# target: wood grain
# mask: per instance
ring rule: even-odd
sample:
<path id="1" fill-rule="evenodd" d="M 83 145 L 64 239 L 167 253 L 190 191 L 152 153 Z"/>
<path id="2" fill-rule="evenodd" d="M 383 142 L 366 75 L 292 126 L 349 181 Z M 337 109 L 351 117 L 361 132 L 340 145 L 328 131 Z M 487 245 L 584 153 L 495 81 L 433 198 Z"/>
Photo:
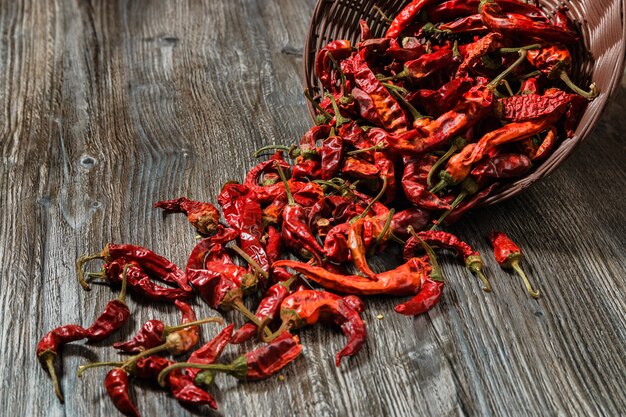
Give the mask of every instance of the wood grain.
<path id="1" fill-rule="evenodd" d="M 310 124 L 301 91 L 301 50 L 314 1 L 265 0 L 147 1 L 16 1 L 0 2 L 0 247 L 1 381 L 0 408 L 6 415 L 97 416 L 117 415 L 102 389 L 103 370 L 94 370 L 79 381 L 74 370 L 84 361 L 117 357 L 105 344 L 67 346 L 63 356 L 63 386 L 67 400 L 63 406 L 54 398 L 49 379 L 34 358 L 34 344 L 47 331 L 61 323 L 89 323 L 112 296 L 105 286 L 84 293 L 76 283 L 73 264 L 77 255 L 99 251 L 107 241 L 140 243 L 182 264 L 195 239 L 181 216 L 165 216 L 150 207 L 155 200 L 183 195 L 213 201 L 225 180 L 239 179 L 254 162 L 249 152 L 264 144 L 295 142 Z M 493 294 L 483 294 L 477 281 L 450 257 L 444 258 L 448 287 L 440 305 L 427 315 L 411 319 L 393 314 L 394 298 L 368 299 L 367 321 L 370 334 L 365 350 L 338 369 L 333 366 L 334 353 L 342 346 L 343 336 L 324 326 L 300 332 L 306 354 L 284 371 L 285 380 L 242 384 L 220 377 L 216 392 L 221 412 L 183 409 L 171 397 L 146 384 L 134 388 L 138 405 L 144 416 L 170 415 L 303 416 L 435 415 L 525 416 L 542 415 L 618 416 L 626 411 L 626 256 L 626 207 L 622 190 L 626 185 L 626 150 L 622 137 L 625 131 L 626 87 L 624 83 L 592 136 L 557 172 L 517 198 L 477 212 L 454 230 L 488 255 L 487 230 L 507 230 L 527 252 L 526 269 L 545 296 L 537 302 L 527 297 L 520 282 L 487 256 L 487 272 L 495 286 Z M 145 320 L 158 317 L 175 323 L 179 318 L 173 308 L 149 306 L 130 300 L 134 319 L 115 340 L 133 333 Z M 197 305 L 200 315 L 212 314 L 207 306 Z M 206 338 L 219 329 L 206 326 Z M 239 351 L 230 347 L 226 357 L 234 357 Z M 242 321 L 229 313 L 227 319 Z"/>

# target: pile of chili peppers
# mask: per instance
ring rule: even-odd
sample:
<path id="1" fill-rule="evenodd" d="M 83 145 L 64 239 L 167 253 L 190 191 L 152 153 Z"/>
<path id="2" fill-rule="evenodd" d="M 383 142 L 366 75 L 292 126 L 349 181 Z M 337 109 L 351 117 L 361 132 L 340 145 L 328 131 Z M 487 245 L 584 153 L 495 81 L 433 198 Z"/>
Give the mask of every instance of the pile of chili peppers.
<path id="1" fill-rule="evenodd" d="M 79 375 L 99 367 L 110 368 L 103 382 L 115 406 L 125 415 L 139 416 L 130 394 L 132 380 L 149 380 L 167 389 L 181 404 L 218 408 L 210 390 L 219 372 L 247 382 L 274 376 L 303 352 L 296 330 L 322 322 L 338 327 L 348 340 L 334 358 L 338 367 L 343 357 L 357 355 L 367 339 L 361 296 L 380 294 L 409 298 L 396 306 L 394 311 L 410 317 L 429 311 L 440 299 L 446 284 L 434 250 L 452 250 L 489 292 L 492 286 L 483 273 L 484 259 L 468 244 L 440 227 L 456 222 L 508 180 L 522 177 L 551 153 L 562 138 L 570 137 L 587 102 L 599 93 L 592 84 L 588 92 L 573 84 L 568 76 L 574 64 L 568 48 L 579 40 L 576 28 L 561 8 L 551 15 L 536 6 L 514 0 L 414 0 L 392 20 L 384 38 L 373 38 L 367 24 L 361 20 L 361 41 L 355 45 L 342 39 L 328 43 L 318 54 L 314 67 L 325 90 L 318 98 L 305 93 L 317 110 L 316 123 L 295 146 L 268 145 L 254 155 L 270 154 L 250 170 L 242 183 L 227 182 L 217 198 L 221 211 L 212 204 L 180 198 L 154 204 L 169 213 L 184 213 L 202 238 L 196 244 L 184 269 L 146 248 L 128 244 L 107 244 L 100 253 L 77 260 L 78 282 L 89 291 L 89 281 L 102 280 L 122 291 L 88 327 L 77 324 L 62 325 L 46 334 L 37 345 L 37 356 L 51 377 L 58 397 L 64 400 L 54 364 L 63 345 L 80 340 L 97 341 L 108 339 L 128 321 L 132 313 L 125 302 L 126 293 L 157 303 L 172 303 L 182 314 L 181 322 L 168 325 L 157 319 L 147 321 L 132 339 L 112 344 L 124 356 L 117 361 L 81 365 Z M 198 320 L 188 301 L 197 296 L 218 312 L 238 310 L 248 322 L 236 330 L 232 323 L 199 348 L 201 324 L 224 321 L 218 316 Z M 540 297 L 520 267 L 521 249 L 502 232 L 493 232 L 490 237 L 497 263 L 520 274 L 531 297 Z M 370 268 L 371 257 L 397 247 L 405 262 L 386 272 Z M 218 362 L 227 345 L 243 345 L 258 344 L 228 363 Z M 85 264 L 97 259 L 105 261 L 101 271 L 85 273 Z M 254 313 L 244 301 L 261 297 Z M 176 362 L 162 355 L 175 355 Z"/>

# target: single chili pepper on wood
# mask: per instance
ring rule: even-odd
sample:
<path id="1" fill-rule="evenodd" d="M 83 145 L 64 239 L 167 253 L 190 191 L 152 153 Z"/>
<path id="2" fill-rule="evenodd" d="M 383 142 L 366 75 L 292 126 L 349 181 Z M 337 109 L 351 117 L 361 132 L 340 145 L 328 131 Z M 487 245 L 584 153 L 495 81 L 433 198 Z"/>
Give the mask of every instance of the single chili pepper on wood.
<path id="1" fill-rule="evenodd" d="M 121 328 L 128 320 L 130 316 L 130 311 L 125 302 L 126 297 L 127 279 L 127 267 L 124 267 L 122 282 L 122 287 L 119 295 L 117 299 L 109 301 L 103 312 L 86 331 L 87 333 L 86 337 L 90 342 L 101 341 Z"/>
<path id="2" fill-rule="evenodd" d="M 507 269 L 512 268 L 522 279 L 526 287 L 528 294 L 532 297 L 537 299 L 540 295 L 540 291 L 534 290 L 526 275 L 519 265 L 519 264 L 523 259 L 523 255 L 520 248 L 503 232 L 492 232 L 489 237 L 491 243 L 494 249 L 494 255 L 499 265 L 503 268 Z"/>
<path id="3" fill-rule="evenodd" d="M 73 324 L 59 326 L 47 333 L 38 343 L 36 349 L 36 354 L 42 366 L 46 368 L 52 380 L 55 392 L 60 401 L 63 402 L 64 400 L 54 365 L 54 361 L 60 353 L 60 350 L 64 344 L 83 339 L 88 335 L 87 330 L 80 326 Z"/>
<path id="4" fill-rule="evenodd" d="M 129 388 L 130 383 L 128 374 L 126 370 L 122 368 L 114 368 L 106 374 L 104 383 L 106 390 L 115 407 L 126 416 L 140 417 L 140 414 L 130 397 Z"/>
<path id="5" fill-rule="evenodd" d="M 275 374 L 299 356 L 302 350 L 302 347 L 297 336 L 292 336 L 288 332 L 284 332 L 281 336 L 277 338 L 270 343 L 238 357 L 228 365 L 214 364 L 195 364 L 186 362 L 176 363 L 163 370 L 159 376 L 158 381 L 163 387 L 165 383 L 165 377 L 172 371 L 183 368 L 196 368 L 205 371 L 199 373 L 195 379 L 195 383 L 202 386 L 207 382 L 212 383 L 214 376 L 214 372 L 224 372 L 238 379 L 248 381 L 252 381 L 265 379 Z"/>
<path id="6" fill-rule="evenodd" d="M 129 244 L 116 244 L 108 243 L 100 254 L 84 256 L 77 259 L 76 264 L 76 268 L 79 282 L 84 290 L 91 290 L 84 278 L 83 267 L 85 263 L 95 259 L 102 259 L 108 263 L 121 258 L 127 261 L 132 261 L 139 265 L 146 273 L 160 280 L 174 285 L 187 292 L 192 292 L 185 274 L 179 267 L 165 258 L 147 249 L 140 246 Z"/>
<path id="7" fill-rule="evenodd" d="M 313 325 L 323 318 L 331 321 L 340 327 L 348 339 L 348 343 L 337 353 L 335 362 L 338 367 L 342 357 L 355 355 L 363 346 L 367 338 L 367 330 L 358 312 L 352 306 L 354 299 L 347 302 L 341 297 L 326 291 L 306 290 L 300 290 L 286 297 L 281 304 L 280 308 L 281 326 L 274 335 L 268 338 L 262 337 L 265 342 L 270 341 L 292 328 L 296 329 L 309 325 Z M 268 323 L 264 320 L 263 327 Z"/>
<path id="8" fill-rule="evenodd" d="M 168 213 L 183 213 L 187 215 L 189 221 L 197 230 L 201 234 L 206 235 L 210 235 L 214 233 L 220 218 L 218 210 L 211 203 L 191 200 L 185 197 L 181 197 L 177 199 L 160 201 L 154 204 L 154 208 L 160 208 L 164 210 Z"/>
<path id="9" fill-rule="evenodd" d="M 102 270 L 96 273 L 87 273 L 88 278 L 105 280 L 110 284 L 116 286 L 122 284 L 122 277 L 125 269 L 126 273 L 128 290 L 140 296 L 152 301 L 157 301 L 172 302 L 177 299 L 185 300 L 191 297 L 192 293 L 183 290 L 179 288 L 173 288 L 161 286 L 152 281 L 149 275 L 134 261 L 128 261 L 123 258 L 119 258 L 109 262 L 105 263 Z"/>

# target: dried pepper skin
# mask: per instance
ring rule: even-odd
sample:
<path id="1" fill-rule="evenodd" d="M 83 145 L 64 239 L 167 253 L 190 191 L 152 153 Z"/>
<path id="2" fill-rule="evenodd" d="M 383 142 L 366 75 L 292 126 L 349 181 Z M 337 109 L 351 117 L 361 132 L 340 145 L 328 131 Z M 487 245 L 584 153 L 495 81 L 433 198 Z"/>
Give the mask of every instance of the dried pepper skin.
<path id="1" fill-rule="evenodd" d="M 347 301 L 341 297 L 326 291 L 306 290 L 300 290 L 286 297 L 280 307 L 280 315 L 284 326 L 291 328 L 300 328 L 315 324 L 321 320 L 327 320 L 341 327 L 344 334 L 348 339 L 348 343 L 336 355 L 336 366 L 340 365 L 341 358 L 355 355 L 363 346 L 367 338 L 367 330 L 357 310 L 363 308 L 362 303 L 352 298 Z"/>
<path id="2" fill-rule="evenodd" d="M 198 232 L 204 235 L 212 235 L 216 230 L 220 217 L 218 210 L 211 203 L 191 200 L 185 197 L 181 197 L 176 199 L 160 201 L 154 204 L 154 208 L 160 208 L 169 213 L 183 213 L 187 215 L 190 223 L 196 228 Z"/>
<path id="3" fill-rule="evenodd" d="M 107 392 L 115 407 L 126 416 L 136 417 L 140 417 L 140 414 L 130 398 L 129 389 L 130 382 L 128 372 L 121 368 L 114 368 L 106 375 L 104 383 Z"/>
<path id="4" fill-rule="evenodd" d="M 164 369 L 171 365 L 173 362 L 160 356 L 152 355 L 151 356 L 140 358 L 135 364 L 133 372 L 133 376 L 151 382 L 156 382 L 159 373 Z"/>

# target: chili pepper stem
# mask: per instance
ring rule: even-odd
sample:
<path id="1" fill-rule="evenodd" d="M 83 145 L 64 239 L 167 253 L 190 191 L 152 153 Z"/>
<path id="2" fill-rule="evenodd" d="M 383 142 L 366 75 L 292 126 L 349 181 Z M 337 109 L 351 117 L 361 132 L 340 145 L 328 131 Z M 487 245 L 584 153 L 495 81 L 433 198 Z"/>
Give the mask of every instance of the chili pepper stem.
<path id="1" fill-rule="evenodd" d="M 352 156 L 355 155 L 366 152 L 373 151 L 379 151 L 384 149 L 384 145 L 380 143 L 373 146 L 366 148 L 359 149 L 347 152 L 346 155 Z"/>
<path id="2" fill-rule="evenodd" d="M 477 275 L 483 284 L 483 291 L 487 292 L 491 292 L 492 290 L 491 284 L 482 271 L 483 263 L 482 258 L 478 255 L 470 255 L 466 260 L 466 267 L 473 273 Z"/>
<path id="3" fill-rule="evenodd" d="M 343 117 L 340 112 L 339 108 L 335 99 L 333 95 L 328 93 L 326 95 L 331 101 L 332 106 L 335 114 L 335 125 L 338 127 L 350 121 L 350 119 Z"/>
<path id="4" fill-rule="evenodd" d="M 122 277 L 122 284 L 119 296 L 118 297 L 118 301 L 119 301 L 125 304 L 127 291 L 127 271 L 130 266 L 130 265 L 126 264 L 123 270 Z"/>
<path id="5" fill-rule="evenodd" d="M 158 375 L 157 380 L 160 386 L 165 387 L 165 377 L 171 372 L 177 369 L 188 368 L 194 368 L 198 369 L 215 371 L 229 373 L 235 368 L 231 365 L 217 364 L 204 364 L 185 362 L 179 362 L 171 365 L 163 369 Z"/>
<path id="6" fill-rule="evenodd" d="M 389 90 L 391 94 L 407 108 L 411 114 L 413 118 L 414 122 L 425 117 L 425 116 L 420 113 L 403 95 L 396 91 L 392 89 L 390 90 Z M 387 83 L 383 83 L 383 85 L 387 86 L 388 84 Z"/>
<path id="7" fill-rule="evenodd" d="M 407 230 L 420 244 L 423 248 L 427 254 L 431 263 L 432 269 L 430 276 L 432 280 L 440 282 L 444 282 L 442 270 L 439 264 L 435 253 L 431 246 L 429 245 L 422 239 L 419 236 L 415 231 L 412 226 L 408 226 Z"/>
<path id="8" fill-rule="evenodd" d="M 492 292 L 492 288 L 490 283 L 489 281 L 482 271 L 482 270 L 479 269 L 471 271 L 473 272 L 477 275 L 482 282 L 483 284 L 483 288 L 482 288 L 484 292 Z"/>
<path id="9" fill-rule="evenodd" d="M 519 260 L 514 260 L 511 262 L 511 266 L 514 270 L 522 279 L 529 295 L 536 299 L 540 297 L 540 291 L 534 290 L 528 278 L 525 273 L 519 265 Z"/>
<path id="10" fill-rule="evenodd" d="M 468 193 L 468 192 L 464 190 L 459 193 L 459 194 L 451 204 L 449 209 L 445 211 L 433 225 L 430 230 L 436 230 L 450 213 L 467 197 Z"/>
<path id="11" fill-rule="evenodd" d="M 48 355 L 46 358 L 45 363 L 52 381 L 55 393 L 59 400 L 63 403 L 64 401 L 63 393 L 62 393 L 59 382 L 54 365 L 54 361 L 55 357 L 52 355 Z"/>
<path id="12" fill-rule="evenodd" d="M 519 48 L 503 48 L 500 50 L 502 53 L 513 52 L 519 52 L 519 58 L 511 65 L 507 68 L 501 73 L 492 80 L 487 86 L 492 91 L 497 88 L 502 80 L 512 72 L 515 68 L 523 63 L 526 59 L 527 55 L 527 51 L 531 49 L 535 49 L 541 47 L 540 43 L 531 45 Z"/>
<path id="13" fill-rule="evenodd" d="M 108 366 L 117 367 L 124 365 L 125 362 L 115 361 L 111 361 L 107 362 L 97 362 L 91 363 L 84 365 L 79 366 L 78 370 L 77 375 L 80 379 L 86 370 L 91 368 Z"/>
<path id="14" fill-rule="evenodd" d="M 387 185 L 387 177 L 382 177 L 383 184 L 380 191 L 379 192 L 374 199 L 370 201 L 370 202 L 366 207 L 364 211 L 359 215 L 350 220 L 350 223 L 353 223 L 365 217 L 367 214 L 371 209 L 376 202 L 380 200 L 386 191 Z"/>
<path id="15" fill-rule="evenodd" d="M 263 320 L 259 329 L 259 336 L 262 341 L 266 343 L 270 343 L 283 333 L 284 331 L 288 331 L 291 327 L 291 321 L 283 321 L 280 327 L 275 332 L 268 335 L 266 331 L 268 330 L 267 325 L 269 324 L 269 320 Z"/>
<path id="16" fill-rule="evenodd" d="M 87 255 L 79 257 L 76 261 L 76 269 L 78 280 L 83 289 L 88 291 L 92 289 L 87 282 L 84 277 L 84 273 L 83 268 L 86 263 L 96 259 L 104 259 L 103 255 L 99 253 L 94 255 Z"/>
<path id="17" fill-rule="evenodd" d="M 270 278 L 269 277 L 268 273 L 261 268 L 261 266 L 238 246 L 234 244 L 229 247 L 232 249 L 250 265 L 258 274 L 262 276 L 266 279 Z"/>
<path id="18" fill-rule="evenodd" d="M 404 245 L 406 242 L 402 239 L 397 236 L 392 232 L 390 232 L 389 235 L 390 235 L 390 239 L 401 245 Z"/>
<path id="19" fill-rule="evenodd" d="M 317 110 L 328 119 L 332 119 L 332 115 L 330 114 L 320 106 L 320 105 L 312 96 L 309 89 L 305 89 L 304 92 L 305 97 L 314 107 Z"/>
<path id="20" fill-rule="evenodd" d="M 276 167 L 279 175 L 285 187 L 285 191 L 287 195 L 289 205 L 295 205 L 295 201 L 292 193 L 288 184 L 288 181 L 285 174 L 280 165 L 280 164 L 276 163 Z"/>
<path id="21" fill-rule="evenodd" d="M 89 272 L 85 274 L 89 279 L 90 281 L 93 280 L 106 280 L 107 278 L 105 270 L 98 272 Z"/>
<path id="22" fill-rule="evenodd" d="M 384 226 L 381 232 L 376 238 L 376 245 L 379 245 L 389 230 L 391 225 L 393 215 L 395 214 L 395 209 L 392 208 L 389 212 L 389 213 Z"/>
<path id="23" fill-rule="evenodd" d="M 326 55 L 331 61 L 336 68 L 340 75 L 342 88 L 342 95 L 346 96 L 346 78 L 344 73 L 339 63 L 338 63 L 330 52 L 326 52 Z"/>
<path id="24" fill-rule="evenodd" d="M 288 152 L 289 154 L 294 150 L 295 146 L 288 146 L 284 145 L 272 144 L 273 145 L 268 145 L 260 148 L 253 153 L 253 157 L 257 158 L 258 157 L 264 152 L 270 150 L 283 150 Z"/>
<path id="25" fill-rule="evenodd" d="M 434 190 L 432 183 L 433 183 L 433 178 L 435 174 L 438 170 L 440 166 L 450 158 L 459 148 L 455 140 L 452 144 L 448 151 L 443 155 L 434 163 L 429 172 L 427 178 L 427 186 L 432 188 Z M 461 147 L 465 146 L 465 140 L 461 138 L 460 140 L 462 141 Z M 441 190 L 434 191 L 430 191 L 434 193 Z"/>
<path id="26" fill-rule="evenodd" d="M 260 320 L 240 301 L 233 301 L 232 306 L 240 312 L 258 327 L 260 328 L 262 324 Z M 265 328 L 266 333 L 268 336 L 271 335 L 271 331 L 269 329 Z"/>
<path id="27" fill-rule="evenodd" d="M 386 22 L 386 23 L 390 23 L 394 21 L 393 20 L 389 18 L 379 6 L 375 5 L 373 7 L 376 12 L 381 16 L 382 20 Z"/>
<path id="28" fill-rule="evenodd" d="M 559 74 L 559 78 L 572 90 L 583 97 L 589 100 L 592 100 L 599 95 L 599 91 L 594 83 L 591 83 L 589 92 L 582 89 L 573 83 L 566 71 L 561 70 Z"/>
<path id="29" fill-rule="evenodd" d="M 210 317 L 194 321 L 173 326 L 166 326 L 163 332 L 164 336 L 171 333 L 188 327 L 195 326 L 208 323 L 213 323 L 224 324 L 224 320 L 220 317 Z"/>

